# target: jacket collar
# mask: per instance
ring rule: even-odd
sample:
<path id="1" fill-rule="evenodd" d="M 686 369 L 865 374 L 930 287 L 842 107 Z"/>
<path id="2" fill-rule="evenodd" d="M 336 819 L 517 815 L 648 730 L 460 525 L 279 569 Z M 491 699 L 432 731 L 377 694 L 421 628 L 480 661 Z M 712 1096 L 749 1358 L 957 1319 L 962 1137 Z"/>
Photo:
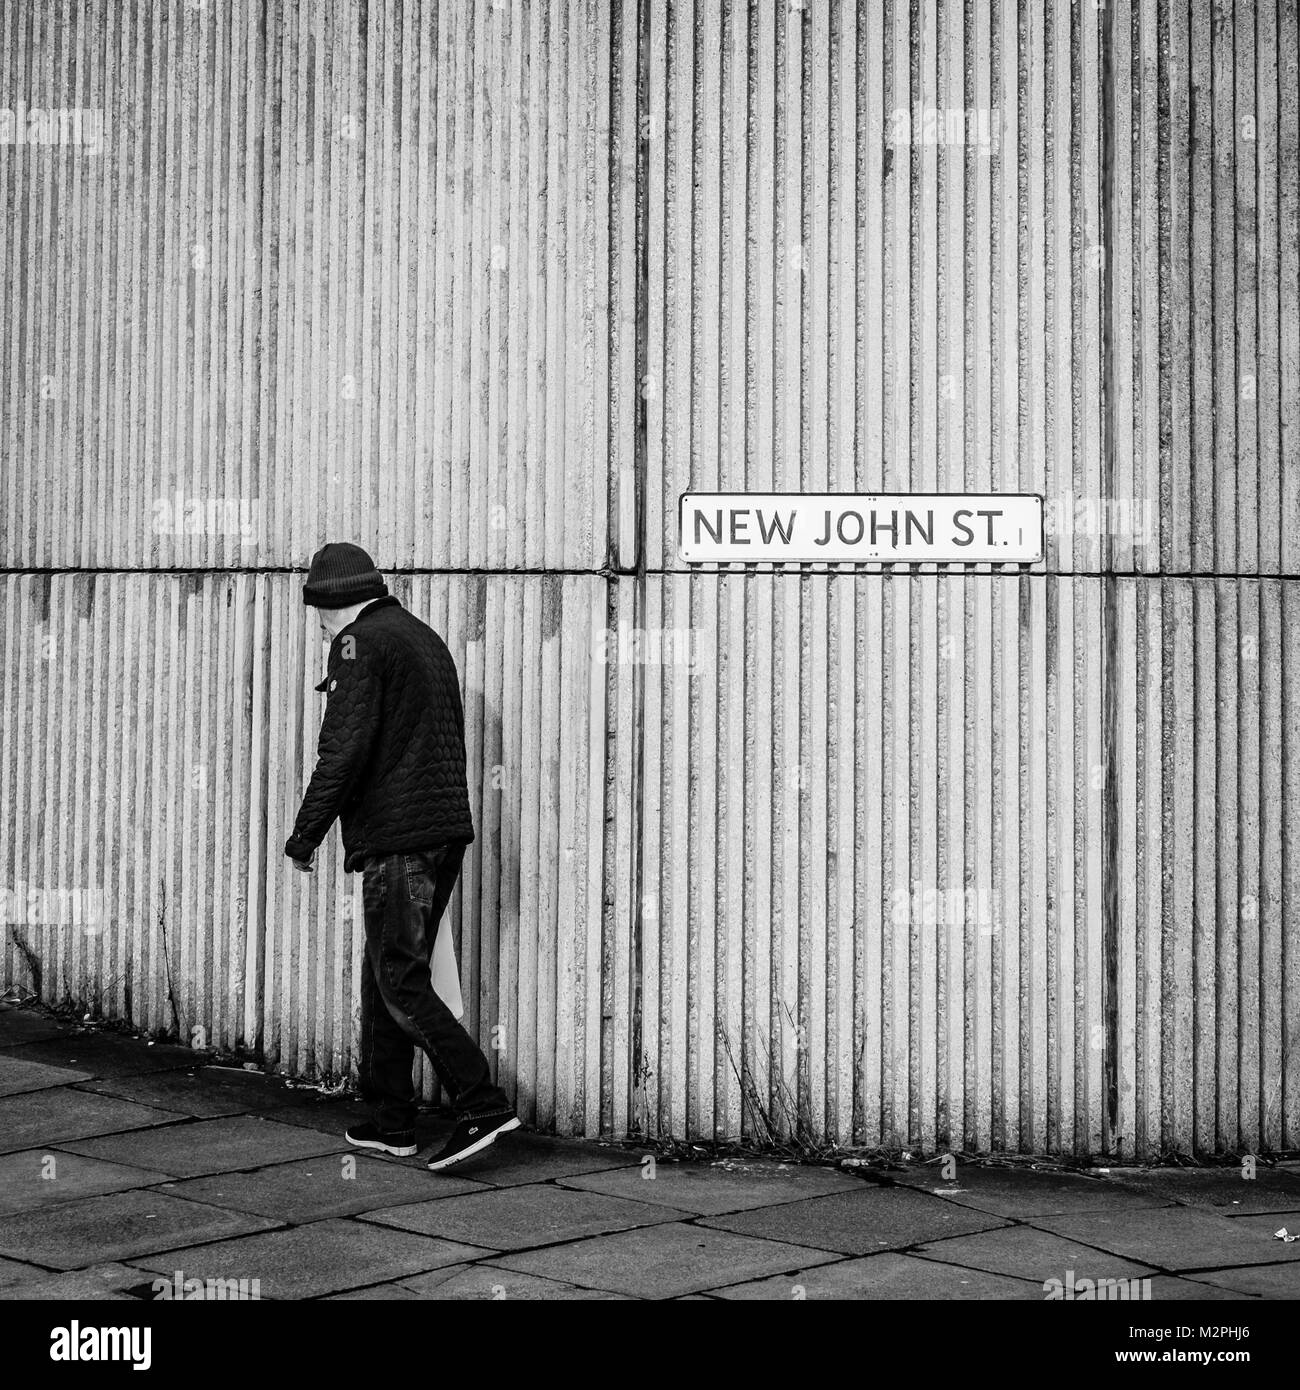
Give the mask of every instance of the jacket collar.
<path id="1" fill-rule="evenodd" d="M 400 606 L 400 600 L 394 595 L 388 595 L 372 601 L 367 605 L 349 627 L 364 620 L 375 611 L 394 605 Z"/>
<path id="2" fill-rule="evenodd" d="M 376 610 L 395 605 L 400 606 L 400 601 L 395 595 L 388 595 L 369 603 L 356 618 L 333 639 L 330 650 L 333 651 L 333 645 L 352 627 L 361 622 Z M 326 692 L 330 678 L 327 671 L 325 678 L 313 688 L 318 692 Z"/>

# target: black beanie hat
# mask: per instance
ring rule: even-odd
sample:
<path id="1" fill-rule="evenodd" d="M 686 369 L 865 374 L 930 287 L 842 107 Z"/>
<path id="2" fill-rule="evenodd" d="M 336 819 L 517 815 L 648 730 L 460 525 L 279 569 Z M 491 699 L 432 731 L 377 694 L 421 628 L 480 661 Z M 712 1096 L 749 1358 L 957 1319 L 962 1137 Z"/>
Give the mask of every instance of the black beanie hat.
<path id="1" fill-rule="evenodd" d="M 349 542 L 326 543 L 312 559 L 303 593 L 304 604 L 326 609 L 338 609 L 386 596 L 388 592 L 382 576 L 369 555 L 360 547 Z"/>

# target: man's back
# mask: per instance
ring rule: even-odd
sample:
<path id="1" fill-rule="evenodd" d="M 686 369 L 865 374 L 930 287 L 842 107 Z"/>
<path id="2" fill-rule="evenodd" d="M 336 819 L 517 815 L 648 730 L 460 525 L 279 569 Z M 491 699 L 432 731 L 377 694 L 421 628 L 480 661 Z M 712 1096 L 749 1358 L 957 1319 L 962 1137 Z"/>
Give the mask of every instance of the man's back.
<path id="1" fill-rule="evenodd" d="M 359 868 L 367 856 L 426 849 L 453 840 L 473 840 L 474 832 L 466 782 L 463 711 L 455 663 L 441 637 L 391 596 L 373 602 L 331 642 L 328 675 L 318 688 L 327 696 L 318 763 L 296 823 L 293 839 L 318 844 L 336 814 L 340 817 L 348 871 Z"/>

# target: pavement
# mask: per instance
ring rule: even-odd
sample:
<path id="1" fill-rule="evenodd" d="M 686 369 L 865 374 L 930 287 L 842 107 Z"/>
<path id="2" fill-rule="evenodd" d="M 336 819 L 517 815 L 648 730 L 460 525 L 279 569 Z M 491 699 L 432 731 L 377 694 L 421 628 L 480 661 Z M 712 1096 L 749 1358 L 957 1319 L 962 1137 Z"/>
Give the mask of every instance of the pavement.
<path id="1" fill-rule="evenodd" d="M 236 1295 L 276 1299 L 897 1299 L 1044 1300 L 1047 1296 L 1247 1301 L 1300 1298 L 1300 1245 L 1275 1234 L 1300 1232 L 1300 1163 L 1260 1164 L 1252 1181 L 1237 1167 L 1072 1169 L 1047 1163 L 959 1162 L 950 1181 L 935 1162 L 852 1169 L 742 1156 L 676 1162 L 633 1144 L 568 1141 L 520 1130 L 446 1174 L 430 1174 L 423 1164 L 453 1124 L 449 1115 L 422 1115 L 420 1157 L 401 1160 L 349 1149 L 342 1132 L 367 1113 L 359 1103 L 239 1066 L 216 1066 L 192 1050 L 68 1024 L 32 1008 L 0 1006 L 0 1299 L 140 1299 Z"/>

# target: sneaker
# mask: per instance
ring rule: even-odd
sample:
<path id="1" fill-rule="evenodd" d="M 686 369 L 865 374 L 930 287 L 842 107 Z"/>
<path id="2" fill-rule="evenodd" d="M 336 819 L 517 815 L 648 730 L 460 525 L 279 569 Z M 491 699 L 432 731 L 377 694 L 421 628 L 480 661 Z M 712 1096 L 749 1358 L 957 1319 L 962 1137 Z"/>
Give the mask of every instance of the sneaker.
<path id="1" fill-rule="evenodd" d="M 375 1124 L 367 1122 L 349 1128 L 345 1133 L 346 1142 L 357 1147 L 375 1149 L 396 1156 L 406 1157 L 415 1155 L 418 1151 L 414 1129 L 387 1132 L 379 1130 Z"/>
<path id="2" fill-rule="evenodd" d="M 515 1114 L 485 1117 L 467 1116 L 458 1123 L 446 1145 L 427 1165 L 430 1171 L 438 1171 L 461 1161 L 490 1146 L 498 1135 L 521 1127 L 521 1122 Z"/>

